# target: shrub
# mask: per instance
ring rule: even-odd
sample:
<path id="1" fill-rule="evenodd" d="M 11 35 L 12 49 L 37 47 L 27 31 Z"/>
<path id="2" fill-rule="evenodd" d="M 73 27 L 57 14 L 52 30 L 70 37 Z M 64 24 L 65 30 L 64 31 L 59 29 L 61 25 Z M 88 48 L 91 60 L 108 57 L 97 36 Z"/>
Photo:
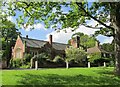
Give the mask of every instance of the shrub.
<path id="1" fill-rule="evenodd" d="M 32 57 L 32 55 L 30 54 L 25 54 L 24 57 L 24 62 L 25 64 L 29 62 L 30 62 L 30 61 Z"/>
<path id="2" fill-rule="evenodd" d="M 19 67 L 22 68 L 26 68 L 24 69 L 30 68 L 30 63 L 28 63 Z"/>
<path id="3" fill-rule="evenodd" d="M 114 67 L 115 65 L 114 61 L 109 61 L 111 62 L 107 65 L 110 67 Z"/>
<path id="4" fill-rule="evenodd" d="M 63 63 L 64 62 L 63 58 L 59 57 L 61 56 L 56 56 L 53 60 L 53 62 L 59 63 Z"/>
<path id="5" fill-rule="evenodd" d="M 17 58 L 15 59 L 11 59 L 10 62 L 10 66 L 13 68 L 20 68 L 18 67 L 22 66 L 23 61 L 22 60 L 22 59 Z"/>

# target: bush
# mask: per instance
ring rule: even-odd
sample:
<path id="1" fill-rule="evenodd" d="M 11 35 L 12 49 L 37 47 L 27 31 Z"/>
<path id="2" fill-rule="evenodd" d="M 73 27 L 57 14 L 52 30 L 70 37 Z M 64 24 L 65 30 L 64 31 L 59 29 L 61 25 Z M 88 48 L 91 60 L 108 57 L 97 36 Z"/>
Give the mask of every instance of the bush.
<path id="1" fill-rule="evenodd" d="M 114 67 L 115 65 L 114 61 L 109 61 L 111 62 L 107 65 L 110 67 Z"/>
<path id="2" fill-rule="evenodd" d="M 53 60 L 53 62 L 59 63 L 63 63 L 64 62 L 63 58 L 59 57 L 61 56 L 56 56 Z"/>
<path id="3" fill-rule="evenodd" d="M 23 61 L 22 60 L 22 59 L 17 58 L 15 59 L 11 59 L 10 62 L 10 66 L 13 68 L 20 68 L 18 67 L 22 66 Z"/>
<path id="4" fill-rule="evenodd" d="M 24 69 L 30 68 L 30 63 L 28 63 L 25 65 L 20 66 L 20 68 L 26 68 Z"/>
<path id="5" fill-rule="evenodd" d="M 41 53 L 39 54 L 34 56 L 33 59 L 36 60 L 43 62 L 49 60 L 50 59 L 48 55 L 45 53 Z"/>
<path id="6" fill-rule="evenodd" d="M 30 61 L 32 57 L 32 55 L 30 54 L 25 54 L 24 57 L 24 63 L 26 63 L 30 62 Z"/>

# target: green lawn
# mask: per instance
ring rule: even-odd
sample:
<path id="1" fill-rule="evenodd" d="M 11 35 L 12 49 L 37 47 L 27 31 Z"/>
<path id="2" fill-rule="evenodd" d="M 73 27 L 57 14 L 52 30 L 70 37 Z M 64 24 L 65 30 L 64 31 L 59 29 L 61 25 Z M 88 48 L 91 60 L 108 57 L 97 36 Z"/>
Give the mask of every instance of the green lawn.
<path id="1" fill-rule="evenodd" d="M 82 86 L 97 85 L 101 86 L 106 85 L 120 85 L 120 78 L 114 75 L 113 74 L 113 68 L 106 68 L 101 67 L 97 68 L 76 68 L 64 69 L 60 68 L 54 69 L 47 69 L 31 70 L 3 70 L 2 73 L 2 84 L 5 85 L 40 85 L 38 86 L 43 85 L 41 86 L 46 85 L 57 85 L 57 87 L 60 85 L 62 85 L 62 87 L 70 85 L 68 86 L 70 86 L 74 87 L 80 85 Z"/>

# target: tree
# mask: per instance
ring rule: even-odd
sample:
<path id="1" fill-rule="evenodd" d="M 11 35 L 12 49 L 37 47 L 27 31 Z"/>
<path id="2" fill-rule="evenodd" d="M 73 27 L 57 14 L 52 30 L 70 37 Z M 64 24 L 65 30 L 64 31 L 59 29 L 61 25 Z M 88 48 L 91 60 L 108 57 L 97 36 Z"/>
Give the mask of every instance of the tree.
<path id="1" fill-rule="evenodd" d="M 16 9 L 21 11 L 23 12 L 23 16 L 20 16 L 20 20 L 18 20 L 18 24 L 26 24 L 26 26 L 36 23 L 36 20 L 38 20 L 37 22 L 45 21 L 44 22 L 46 26 L 46 27 L 50 27 L 51 25 L 54 27 L 58 27 L 58 25 L 63 25 L 59 28 L 61 29 L 71 27 L 75 29 L 79 26 L 82 25 L 95 29 L 101 29 L 95 33 L 98 34 L 102 34 L 110 37 L 110 36 L 114 37 L 115 42 L 115 46 L 116 70 L 116 74 L 119 75 L 120 75 L 120 57 L 119 59 L 120 53 L 120 15 L 120 1 L 118 0 L 115 1 L 117 2 L 108 2 L 110 3 L 104 2 L 96 2 L 92 3 L 86 2 L 66 2 L 68 3 L 62 2 L 24 2 L 20 1 L 9 3 L 9 7 L 7 7 L 11 10 L 8 12 L 12 15 L 14 15 Z M 92 19 L 97 22 L 99 23 L 95 26 L 93 26 L 87 25 L 89 19 L 90 20 Z M 63 12 L 62 8 L 63 6 L 66 7 L 70 7 L 69 12 Z M 24 20 L 25 17 L 29 18 L 27 19 L 29 20 Z M 110 23 L 109 25 L 105 23 Z M 102 27 L 100 26 L 97 25 L 102 25 Z"/>
<path id="2" fill-rule="evenodd" d="M 103 49 L 109 52 L 114 52 L 114 44 L 113 43 L 109 44 L 111 43 L 105 43 L 101 45 L 102 49 Z"/>
<path id="3" fill-rule="evenodd" d="M 16 40 L 19 33 L 18 34 L 18 29 L 15 28 L 15 24 L 10 21 L 7 20 L 7 19 L 4 21 L 2 21 L 1 32 L 2 30 L 2 39 L 1 37 L 2 41 L 2 51 L 3 49 L 2 59 L 3 59 L 7 61 L 7 65 L 8 67 L 11 58 L 12 50 L 11 48 L 15 45 L 15 40 Z"/>
<path id="4" fill-rule="evenodd" d="M 80 50 L 80 48 L 77 48 L 72 47 L 68 48 L 65 50 L 66 54 L 65 63 L 66 61 L 66 68 L 69 68 L 69 63 L 71 60 L 75 60 L 76 62 L 81 63 L 82 59 L 86 57 L 86 54 L 84 50 Z"/>
<path id="5" fill-rule="evenodd" d="M 81 45 L 86 49 L 92 47 L 94 47 L 96 42 L 96 38 L 91 36 L 86 35 L 82 33 L 78 32 L 79 33 L 76 33 L 72 35 L 72 39 L 73 39 L 77 38 L 73 36 L 79 36 L 80 38 L 80 45 Z M 70 45 L 70 40 L 68 42 Z"/>
<path id="6" fill-rule="evenodd" d="M 88 59 L 89 62 L 96 64 L 97 63 L 99 67 L 100 65 L 100 63 L 105 59 L 101 57 L 101 53 L 91 53 L 93 54 L 88 54 L 89 58 Z"/>

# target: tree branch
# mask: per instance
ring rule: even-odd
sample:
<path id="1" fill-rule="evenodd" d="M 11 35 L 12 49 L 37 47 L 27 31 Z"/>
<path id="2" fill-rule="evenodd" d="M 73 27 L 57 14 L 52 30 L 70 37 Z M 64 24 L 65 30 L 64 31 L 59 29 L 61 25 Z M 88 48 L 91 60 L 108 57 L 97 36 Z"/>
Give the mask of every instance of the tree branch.
<path id="1" fill-rule="evenodd" d="M 102 29 L 102 27 L 95 27 L 84 24 L 82 24 L 83 26 L 94 29 Z"/>
<path id="2" fill-rule="evenodd" d="M 88 13 L 90 12 L 88 12 L 83 8 L 81 3 L 76 2 L 76 4 L 79 6 L 79 10 L 81 8 L 85 13 L 93 19 L 101 24 L 107 28 L 114 30 L 114 28 L 105 24 L 90 14 Z"/>

